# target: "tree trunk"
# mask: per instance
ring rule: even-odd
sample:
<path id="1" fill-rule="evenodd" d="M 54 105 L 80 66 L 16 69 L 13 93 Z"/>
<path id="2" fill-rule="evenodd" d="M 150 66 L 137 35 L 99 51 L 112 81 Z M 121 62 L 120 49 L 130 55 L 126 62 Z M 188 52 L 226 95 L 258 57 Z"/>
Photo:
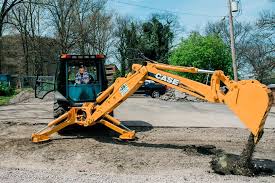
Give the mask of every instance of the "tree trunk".
<path id="1" fill-rule="evenodd" d="M 3 50 L 3 40 L 2 36 L 3 26 L 1 22 L 0 24 L 0 73 L 2 73 L 2 64 L 4 59 Z"/>

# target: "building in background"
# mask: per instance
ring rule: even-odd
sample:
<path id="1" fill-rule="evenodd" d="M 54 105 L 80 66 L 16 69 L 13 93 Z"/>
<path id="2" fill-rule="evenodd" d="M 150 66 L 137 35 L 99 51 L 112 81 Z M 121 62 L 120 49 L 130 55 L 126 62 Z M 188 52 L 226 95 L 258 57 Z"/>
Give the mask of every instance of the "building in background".
<path id="1" fill-rule="evenodd" d="M 51 76 L 55 76 L 56 64 L 56 59 L 58 55 L 58 47 L 55 43 L 55 39 L 44 37 L 39 37 L 35 38 L 37 49 L 33 50 L 30 44 L 29 46 L 28 53 L 24 52 L 22 40 L 20 34 L 16 35 L 2 36 L 3 46 L 3 59 L 1 65 L 1 73 L 7 75 L 11 75 L 11 82 L 10 80 L 12 86 L 18 88 L 32 87 L 32 86 L 35 81 L 38 71 L 40 75 Z"/>
<path id="2" fill-rule="evenodd" d="M 106 65 L 105 66 L 106 72 L 108 83 L 109 85 L 113 83 L 116 78 L 116 77 L 118 70 L 117 66 L 114 64 L 108 64 Z"/>

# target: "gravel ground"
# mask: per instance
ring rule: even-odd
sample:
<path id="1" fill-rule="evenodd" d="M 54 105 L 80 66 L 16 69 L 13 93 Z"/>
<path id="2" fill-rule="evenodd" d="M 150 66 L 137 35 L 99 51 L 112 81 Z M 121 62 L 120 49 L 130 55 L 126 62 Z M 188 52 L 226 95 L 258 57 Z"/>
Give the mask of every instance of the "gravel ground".
<path id="1" fill-rule="evenodd" d="M 37 99 L 39 98 L 34 98 L 35 94 L 33 90 L 29 89 L 30 90 L 24 90 L 19 93 L 13 98 L 11 99 L 9 103 L 11 104 L 26 103 L 41 103 L 41 101 L 46 102 L 53 101 L 54 96 L 53 92 L 47 94 L 43 99 L 44 100 Z"/>
<path id="2" fill-rule="evenodd" d="M 35 99 L 24 97 L 29 94 L 24 94 L 16 99 L 16 105 L 2 106 L 0 112 L 0 182 L 25 182 L 29 183 L 38 182 L 144 182 L 249 182 L 275 182 L 275 129 L 271 125 L 274 118 L 274 108 L 268 119 L 268 126 L 262 139 L 256 147 L 253 161 L 257 165 L 272 169 L 273 173 L 269 175 L 253 177 L 230 175 L 223 176 L 214 173 L 210 166 L 211 161 L 217 151 L 222 150 L 228 153 L 239 155 L 243 148 L 249 134 L 248 130 L 234 126 L 227 128 L 219 127 L 223 116 L 230 122 L 232 114 L 218 105 L 189 103 L 169 102 L 143 98 L 138 99 L 134 98 L 127 101 L 114 113 L 123 121 L 130 119 L 146 121 L 147 127 L 130 127 L 137 131 L 138 141 L 122 142 L 117 139 L 117 134 L 109 131 L 105 128 L 91 128 L 65 136 L 54 135 L 53 140 L 47 143 L 34 144 L 29 140 L 32 133 L 44 127 L 47 122 L 51 121 L 52 102 L 49 98 L 42 103 Z M 207 123 L 207 113 L 210 117 L 219 114 L 215 119 L 220 119 L 217 124 Z M 153 115 L 158 115 L 160 123 L 154 122 L 150 125 L 151 120 L 158 119 L 152 115 L 144 115 L 149 111 L 155 111 Z M 201 119 L 209 127 L 191 127 Z M 167 119 L 178 121 L 175 123 L 170 122 L 166 128 L 158 127 L 157 124 L 164 124 Z M 132 113 L 130 109 L 134 109 L 136 113 Z M 214 109 L 212 113 L 209 108 Z M 200 117 L 200 113 L 205 114 Z M 191 117 L 196 117 L 196 121 Z M 192 126 L 184 126 L 187 124 Z"/>
<path id="3" fill-rule="evenodd" d="M 215 151 L 222 149 L 229 153 L 240 154 L 249 133 L 246 129 L 231 128 L 136 128 L 139 140 L 132 142 L 122 142 L 116 139 L 116 134 L 110 132 L 104 129 L 92 128 L 81 132 L 76 132 L 71 136 L 61 136 L 55 135 L 53 140 L 47 143 L 35 144 L 30 141 L 30 134 L 44 126 L 40 124 L 36 124 L 7 122 L 2 122 L 0 126 L 0 179 L 4 182 L 114 182 L 275 182 L 275 175 L 253 177 L 235 176 L 224 176 L 215 174 L 211 169 L 209 164 Z M 263 138 L 256 149 L 254 162 L 258 165 L 263 165 L 275 171 L 275 129 L 267 129 Z"/>

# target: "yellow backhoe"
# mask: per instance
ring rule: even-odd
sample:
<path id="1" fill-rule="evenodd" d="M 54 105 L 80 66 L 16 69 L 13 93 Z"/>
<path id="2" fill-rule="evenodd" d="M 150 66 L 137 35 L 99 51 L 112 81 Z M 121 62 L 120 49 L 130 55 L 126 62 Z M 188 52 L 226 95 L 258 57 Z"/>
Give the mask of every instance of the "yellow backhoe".
<path id="1" fill-rule="evenodd" d="M 115 82 L 98 96 L 95 102 L 89 102 L 85 103 L 80 107 L 71 107 L 70 110 L 48 124 L 48 126 L 32 135 L 32 142 L 37 142 L 48 141 L 51 135 L 70 125 L 76 124 L 87 127 L 100 123 L 120 134 L 119 138 L 130 140 L 135 139 L 135 132 L 126 127 L 118 120 L 110 115 L 114 109 L 122 103 L 138 89 L 143 84 L 145 80 L 152 80 L 201 99 L 211 102 L 226 104 L 240 119 L 251 132 L 253 134 L 255 144 L 259 141 L 263 133 L 264 124 L 272 104 L 272 93 L 267 87 L 256 80 L 244 80 L 236 82 L 232 80 L 221 71 L 219 70 L 214 71 L 204 70 L 192 67 L 170 66 L 172 65 L 161 64 L 154 61 L 147 61 L 142 64 L 144 65 L 136 64 L 132 65 L 132 72 L 125 77 L 118 78 Z M 203 73 L 212 74 L 210 85 L 203 84 L 171 73 L 166 71 L 174 71 L 186 73 Z M 226 91 L 221 90 L 221 83 L 226 87 Z"/>

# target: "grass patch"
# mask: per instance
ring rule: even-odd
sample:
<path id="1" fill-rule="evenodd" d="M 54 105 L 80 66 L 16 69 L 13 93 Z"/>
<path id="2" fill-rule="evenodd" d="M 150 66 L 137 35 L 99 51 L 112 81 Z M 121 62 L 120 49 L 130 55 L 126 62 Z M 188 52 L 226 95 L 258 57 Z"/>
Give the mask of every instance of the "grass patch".
<path id="1" fill-rule="evenodd" d="M 12 95 L 6 96 L 0 96 L 0 106 L 9 104 L 10 99 L 11 99 L 19 93 L 24 90 L 28 91 L 32 91 L 32 89 L 31 88 L 27 88 L 25 89 L 16 89 Z"/>
<path id="2" fill-rule="evenodd" d="M 0 106 L 3 105 L 9 104 L 10 99 L 14 97 L 14 95 L 10 95 L 12 96 L 0 96 Z"/>

